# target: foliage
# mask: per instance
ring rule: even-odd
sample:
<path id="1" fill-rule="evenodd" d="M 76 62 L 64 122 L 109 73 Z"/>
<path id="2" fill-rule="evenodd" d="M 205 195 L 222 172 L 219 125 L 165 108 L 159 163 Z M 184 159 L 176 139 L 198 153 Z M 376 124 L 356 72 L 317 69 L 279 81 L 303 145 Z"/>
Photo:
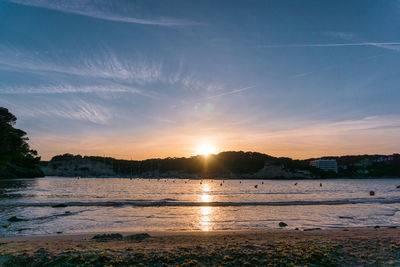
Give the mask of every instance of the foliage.
<path id="1" fill-rule="evenodd" d="M 14 128 L 17 118 L 4 107 L 0 107 L 0 178 L 32 177 L 43 176 L 43 174 L 37 166 L 40 160 L 36 151 L 31 149 L 27 143 L 28 139 L 25 132 L 19 129 Z"/>
<path id="2" fill-rule="evenodd" d="M 215 155 L 203 156 L 194 156 L 187 158 L 181 157 L 177 158 L 149 159 L 141 161 L 131 160 L 121 160 L 108 157 L 100 157 L 66 154 L 53 157 L 50 162 L 42 163 L 44 167 L 56 169 L 71 166 L 96 166 L 96 163 L 101 163 L 102 166 L 109 166 L 118 175 L 134 176 L 143 175 L 157 176 L 161 174 L 168 175 L 168 174 L 176 176 L 190 174 L 215 177 L 230 174 L 253 174 L 263 169 L 265 165 L 273 166 L 290 171 L 305 170 L 311 173 L 320 173 L 321 171 L 309 165 L 307 161 L 294 160 L 287 158 L 277 158 L 265 154 L 253 152 L 233 151 L 227 151 Z M 87 173 L 82 175 L 90 175 L 94 172 L 87 168 Z"/>

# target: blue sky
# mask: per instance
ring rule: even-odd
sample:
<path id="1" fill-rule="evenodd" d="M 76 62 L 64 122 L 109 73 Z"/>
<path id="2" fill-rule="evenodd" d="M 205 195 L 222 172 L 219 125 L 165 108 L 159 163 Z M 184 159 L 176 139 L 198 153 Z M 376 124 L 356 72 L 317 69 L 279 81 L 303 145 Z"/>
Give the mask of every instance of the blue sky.
<path id="1" fill-rule="evenodd" d="M 278 156 L 304 158 L 328 155 L 376 153 L 394 153 L 400 150 L 399 60 L 400 46 L 400 1 L 121 1 L 0 0 L 0 106 L 6 107 L 19 118 L 17 126 L 28 132 L 30 143 L 45 159 L 65 152 L 139 159 L 152 157 L 191 156 L 202 143 L 212 144 L 218 150 L 251 150 Z"/>

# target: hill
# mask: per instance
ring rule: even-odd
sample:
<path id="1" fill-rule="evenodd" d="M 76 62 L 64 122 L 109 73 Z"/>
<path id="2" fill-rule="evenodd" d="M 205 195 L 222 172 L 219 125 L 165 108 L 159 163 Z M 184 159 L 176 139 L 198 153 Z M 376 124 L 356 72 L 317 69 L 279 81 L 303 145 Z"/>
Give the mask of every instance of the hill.
<path id="1" fill-rule="evenodd" d="M 287 158 L 278 158 L 257 152 L 227 151 L 215 155 L 203 156 L 195 156 L 187 158 L 177 158 L 149 159 L 141 161 L 129 160 L 121 160 L 108 157 L 85 156 L 68 154 L 61 155 L 53 157 L 49 162 L 42 162 L 42 168 L 46 175 L 67 176 L 95 176 L 150 177 L 214 178 L 219 177 L 235 179 L 244 178 L 313 178 L 320 177 L 324 172 L 311 166 L 306 161 L 294 160 Z"/>

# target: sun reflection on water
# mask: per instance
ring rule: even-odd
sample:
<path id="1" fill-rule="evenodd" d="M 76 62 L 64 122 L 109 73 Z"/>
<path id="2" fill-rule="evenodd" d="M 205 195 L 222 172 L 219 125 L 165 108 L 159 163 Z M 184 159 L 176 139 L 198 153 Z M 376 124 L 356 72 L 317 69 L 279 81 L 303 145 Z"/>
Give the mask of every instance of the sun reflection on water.
<path id="1" fill-rule="evenodd" d="M 212 207 L 205 206 L 207 207 L 200 207 L 200 222 L 199 220 L 200 229 L 203 231 L 208 231 L 212 229 L 212 223 L 211 219 L 212 215 Z"/>
<path id="2" fill-rule="evenodd" d="M 203 207 L 199 207 L 199 226 L 202 231 L 208 231 L 212 229 L 213 208 L 209 206 L 201 206 Z M 202 189 L 202 194 L 200 195 L 201 201 L 202 202 L 211 202 L 212 200 L 212 196 L 208 193 L 212 190 L 211 189 L 209 184 L 202 184 L 201 191 Z"/>

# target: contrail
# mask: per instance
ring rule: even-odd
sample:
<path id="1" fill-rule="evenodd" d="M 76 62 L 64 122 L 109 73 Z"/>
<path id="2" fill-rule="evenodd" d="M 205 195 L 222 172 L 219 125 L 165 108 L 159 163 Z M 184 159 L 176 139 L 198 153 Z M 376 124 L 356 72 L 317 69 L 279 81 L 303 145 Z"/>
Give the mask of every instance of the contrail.
<path id="1" fill-rule="evenodd" d="M 174 108 L 185 105 L 198 102 L 202 100 L 209 99 L 211 99 L 227 95 L 235 94 L 240 92 L 248 90 L 254 88 L 254 86 L 250 86 L 252 87 L 246 87 L 230 91 L 215 95 L 211 96 L 204 97 L 199 99 L 190 101 L 183 103 L 175 105 L 174 105 L 170 108 Z"/>
<path id="2" fill-rule="evenodd" d="M 254 86 L 250 86 L 252 87 L 247 87 L 231 91 L 222 93 L 217 95 L 211 96 L 206 97 L 209 99 L 210 99 L 222 96 L 233 94 L 248 90 L 254 88 Z"/>
<path id="3" fill-rule="evenodd" d="M 377 42 L 361 42 L 359 43 L 338 43 L 318 44 L 297 44 L 277 45 L 262 45 L 259 47 L 268 48 L 279 48 L 290 47 L 294 48 L 309 47 L 335 47 L 356 46 L 373 46 L 377 47 L 390 46 L 395 46 L 400 45 L 400 42 L 381 42 L 383 43 Z M 386 48 L 390 48 L 388 47 L 383 47 Z"/>

